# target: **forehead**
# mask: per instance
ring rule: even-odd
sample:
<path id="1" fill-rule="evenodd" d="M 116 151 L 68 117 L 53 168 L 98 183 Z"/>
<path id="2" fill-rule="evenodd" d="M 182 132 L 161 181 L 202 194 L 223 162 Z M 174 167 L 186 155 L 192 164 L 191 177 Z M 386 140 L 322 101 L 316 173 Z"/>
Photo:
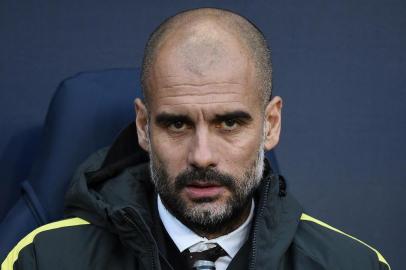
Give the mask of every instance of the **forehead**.
<path id="1" fill-rule="evenodd" d="M 254 63 L 241 43 L 230 35 L 219 30 L 215 33 L 198 35 L 187 33 L 179 33 L 171 37 L 159 50 L 152 66 L 150 76 L 147 82 L 150 96 L 150 107 L 158 108 L 171 105 L 210 105 L 219 104 L 223 106 L 243 106 L 258 106 L 259 97 L 256 80 Z"/>

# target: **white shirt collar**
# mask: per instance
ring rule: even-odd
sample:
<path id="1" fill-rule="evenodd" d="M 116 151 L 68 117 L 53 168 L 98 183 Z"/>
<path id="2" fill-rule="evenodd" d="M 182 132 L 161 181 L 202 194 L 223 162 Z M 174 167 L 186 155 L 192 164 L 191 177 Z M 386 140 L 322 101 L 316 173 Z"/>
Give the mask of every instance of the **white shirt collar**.
<path id="1" fill-rule="evenodd" d="M 181 252 L 199 243 L 218 243 L 232 259 L 248 238 L 251 225 L 253 218 L 255 205 L 253 199 L 251 205 L 250 214 L 243 224 L 241 225 L 235 230 L 226 235 L 221 236 L 210 240 L 204 237 L 199 236 L 174 217 L 166 208 L 163 204 L 159 195 L 158 196 L 158 211 L 161 219 L 166 230 L 175 244 Z"/>

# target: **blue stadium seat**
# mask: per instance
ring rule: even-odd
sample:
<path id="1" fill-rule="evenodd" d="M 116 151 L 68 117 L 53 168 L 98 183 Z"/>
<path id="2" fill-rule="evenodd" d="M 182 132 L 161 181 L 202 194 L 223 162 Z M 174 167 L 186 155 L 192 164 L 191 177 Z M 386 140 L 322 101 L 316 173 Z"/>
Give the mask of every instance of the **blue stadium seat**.
<path id="1" fill-rule="evenodd" d="M 134 119 L 133 106 L 133 101 L 136 96 L 140 96 L 139 75 L 139 69 L 115 69 L 95 72 L 80 73 L 63 81 L 58 88 L 50 104 L 44 127 L 41 150 L 28 179 L 21 184 L 21 197 L 8 212 L 0 224 L 0 261 L 4 258 L 9 250 L 27 233 L 39 226 L 62 217 L 64 194 L 68 184 L 77 166 L 90 154 L 98 149 L 111 144 L 118 132 Z"/>

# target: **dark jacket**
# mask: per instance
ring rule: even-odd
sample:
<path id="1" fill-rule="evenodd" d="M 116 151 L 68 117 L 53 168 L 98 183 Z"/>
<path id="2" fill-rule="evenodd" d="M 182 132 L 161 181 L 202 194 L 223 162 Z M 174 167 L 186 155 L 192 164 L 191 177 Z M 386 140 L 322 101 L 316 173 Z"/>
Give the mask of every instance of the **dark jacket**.
<path id="1" fill-rule="evenodd" d="M 66 219 L 40 227 L 25 237 L 10 253 L 2 265 L 2 270 L 13 269 L 139 269 L 171 269 L 165 244 L 162 244 L 162 229 L 156 209 L 156 195 L 149 179 L 148 159 L 146 153 L 141 150 L 136 140 L 135 128 L 132 124 L 118 138 L 111 148 L 102 150 L 93 155 L 80 167 L 73 180 L 66 197 Z M 267 164 L 262 182 L 255 196 L 256 210 L 249 241 L 245 246 L 247 252 L 237 255 L 239 261 L 233 269 L 306 270 L 345 270 L 349 269 L 376 270 L 390 269 L 384 258 L 375 250 L 358 240 L 326 224 L 303 213 L 302 209 L 295 199 L 286 192 L 283 179 L 273 174 Z"/>

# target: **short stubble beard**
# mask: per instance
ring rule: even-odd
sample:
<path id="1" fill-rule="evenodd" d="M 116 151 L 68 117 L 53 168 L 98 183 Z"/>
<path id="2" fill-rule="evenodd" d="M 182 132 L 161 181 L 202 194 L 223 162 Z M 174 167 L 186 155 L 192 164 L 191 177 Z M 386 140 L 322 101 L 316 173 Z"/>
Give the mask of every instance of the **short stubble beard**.
<path id="1" fill-rule="evenodd" d="M 169 176 L 165 167 L 155 156 L 149 140 L 150 171 L 152 181 L 166 208 L 179 220 L 190 229 L 202 235 L 211 235 L 219 233 L 228 233 L 237 225 L 241 224 L 248 213 L 251 203 L 253 194 L 259 185 L 263 176 L 264 158 L 264 139 L 261 137 L 261 142 L 257 150 L 257 157 L 243 174 L 241 177 L 235 177 L 212 168 L 204 169 L 189 169 L 184 171 L 177 175 L 174 179 Z M 190 203 L 186 202 L 179 194 L 190 182 L 198 180 L 202 180 L 218 184 L 227 188 L 231 194 L 226 200 L 219 201 L 215 198 L 196 200 Z"/>

